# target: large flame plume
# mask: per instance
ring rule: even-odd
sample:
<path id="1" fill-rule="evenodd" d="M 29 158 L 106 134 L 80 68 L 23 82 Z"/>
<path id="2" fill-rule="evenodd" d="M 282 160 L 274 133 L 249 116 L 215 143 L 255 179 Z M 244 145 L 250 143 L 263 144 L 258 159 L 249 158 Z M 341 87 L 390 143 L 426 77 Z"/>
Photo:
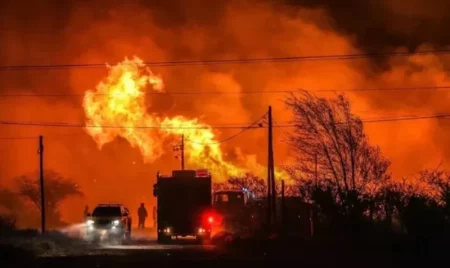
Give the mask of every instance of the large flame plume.
<path id="1" fill-rule="evenodd" d="M 89 90 L 85 94 L 83 104 L 86 116 L 86 130 L 98 144 L 99 148 L 119 137 L 125 138 L 133 147 L 138 147 L 146 162 L 152 162 L 164 154 L 164 142 L 174 140 L 184 135 L 185 141 L 185 152 L 188 163 L 197 168 L 206 168 L 212 171 L 214 175 L 224 178 L 231 176 L 239 176 L 249 171 L 224 160 L 220 145 L 211 127 L 197 119 L 189 119 L 182 116 L 168 117 L 161 117 L 154 113 L 149 113 L 146 96 L 150 93 L 161 93 L 164 89 L 164 84 L 160 76 L 154 74 L 138 57 L 131 59 L 126 59 L 122 62 L 114 66 L 109 66 L 109 76 L 99 83 L 94 91 Z"/>

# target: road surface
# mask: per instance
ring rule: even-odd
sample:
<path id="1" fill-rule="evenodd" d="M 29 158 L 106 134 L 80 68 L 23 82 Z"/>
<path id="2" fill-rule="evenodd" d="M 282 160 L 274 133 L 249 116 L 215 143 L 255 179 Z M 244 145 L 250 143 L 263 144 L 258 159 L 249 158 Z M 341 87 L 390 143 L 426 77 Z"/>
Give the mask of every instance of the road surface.
<path id="1" fill-rule="evenodd" d="M 332 243 L 328 244 L 318 241 L 271 241 L 267 240 L 255 241 L 239 241 L 229 245 L 196 245 L 194 240 L 180 240 L 177 244 L 165 245 L 159 245 L 153 235 L 143 232 L 134 232 L 134 241 L 129 245 L 117 245 L 103 244 L 92 246 L 73 244 L 67 247 L 57 247 L 47 251 L 43 254 L 33 255 L 25 251 L 4 249 L 0 257 L 0 267 L 59 267 L 66 268 L 109 267 L 113 268 L 118 267 L 130 268 L 139 267 L 154 267 L 167 266 L 182 267 L 189 266 L 188 262 L 198 262 L 212 266 L 235 268 L 236 264 L 270 266 L 279 266 L 280 262 L 293 263 L 307 267 L 319 267 L 323 266 L 334 267 L 406 267 L 415 261 L 408 256 L 398 255 L 387 246 L 363 248 L 359 243 L 353 246 Z"/>

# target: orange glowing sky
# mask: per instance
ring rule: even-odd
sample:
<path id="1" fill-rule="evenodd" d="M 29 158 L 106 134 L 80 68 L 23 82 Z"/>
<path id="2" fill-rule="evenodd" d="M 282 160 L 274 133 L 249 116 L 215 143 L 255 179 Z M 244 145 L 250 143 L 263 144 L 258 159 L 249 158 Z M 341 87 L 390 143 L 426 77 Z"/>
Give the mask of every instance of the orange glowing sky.
<path id="1" fill-rule="evenodd" d="M 50 35 L 47 30 L 57 27 L 53 21 L 37 20 L 33 22 L 34 32 L 10 22 L 1 33 L 2 50 L 7 51 L 3 65 L 73 63 L 114 63 L 136 56 L 143 60 L 164 61 L 198 59 L 215 59 L 364 53 L 352 35 L 335 29 L 336 23 L 327 11 L 319 8 L 292 7 L 249 1 L 231 1 L 223 6 L 219 18 L 189 19 L 175 27 L 160 22 L 161 17 L 135 0 L 126 5 L 104 8 L 100 5 L 80 4 L 70 10 L 64 28 Z M 245 124 L 260 118 L 271 104 L 276 122 L 290 121 L 290 113 L 283 104 L 283 94 L 236 94 L 156 95 L 144 94 L 143 87 L 129 87 L 136 98 L 115 103 L 103 95 L 89 95 L 115 89 L 102 83 L 128 83 L 114 77 L 110 69 L 75 69 L 1 72 L 0 85 L 4 93 L 74 93 L 76 97 L 18 98 L 0 98 L 1 120 L 120 124 L 125 118 L 110 115 L 113 110 L 125 109 L 127 123 L 142 124 L 194 125 Z M 158 170 L 167 172 L 179 166 L 179 160 L 175 159 L 171 147 L 181 132 L 145 131 L 134 133 L 124 129 L 118 130 L 71 128 L 55 128 L 0 126 L 3 137 L 44 135 L 46 148 L 45 166 L 75 179 L 85 193 L 85 199 L 67 200 L 62 209 L 64 218 L 72 222 L 80 220 L 85 203 L 91 206 L 98 202 L 125 202 L 134 212 L 141 201 L 150 205 L 154 202 L 151 191 Z M 212 92 L 223 91 L 238 92 L 303 89 L 337 89 L 428 86 L 448 84 L 448 56 L 413 56 L 386 60 L 381 68 L 371 59 L 348 61 L 323 61 L 232 65 L 155 67 L 145 74 L 142 86 L 168 92 Z M 371 142 L 380 146 L 384 154 L 393 161 L 392 170 L 394 177 L 407 176 L 424 167 L 436 166 L 440 161 L 448 158 L 445 138 L 448 127 L 444 121 L 423 120 L 385 123 L 372 123 L 365 126 Z M 354 112 L 364 118 L 384 117 L 445 112 L 449 97 L 446 90 L 430 93 L 421 91 L 407 92 L 346 92 L 352 101 Z M 256 169 L 267 162 L 265 129 L 253 129 L 224 144 L 211 146 L 208 152 L 214 159 L 229 163 L 229 169 Z M 13 177 L 37 169 L 37 140 L 0 141 L 2 185 L 12 185 Z M 277 165 L 287 164 L 292 154 L 283 139 L 286 129 L 275 129 L 275 161 Z M 239 131 L 235 129 L 212 129 L 207 132 L 188 134 L 189 138 L 208 142 L 225 138 Z M 204 147 L 196 147 L 191 143 L 187 162 L 191 167 L 198 166 L 200 161 L 194 159 L 205 154 Z M 208 11 L 197 2 L 190 7 L 202 14 Z M 435 48 L 425 42 L 420 49 Z M 333 92 L 321 92 L 320 96 L 333 96 Z M 167 139 L 155 139 L 155 135 L 167 136 Z M 403 47 L 391 47 L 402 52 Z M 207 163 L 213 169 L 219 166 Z M 100 105 L 117 105 L 112 108 Z M 160 80 L 165 86 L 158 87 Z"/>

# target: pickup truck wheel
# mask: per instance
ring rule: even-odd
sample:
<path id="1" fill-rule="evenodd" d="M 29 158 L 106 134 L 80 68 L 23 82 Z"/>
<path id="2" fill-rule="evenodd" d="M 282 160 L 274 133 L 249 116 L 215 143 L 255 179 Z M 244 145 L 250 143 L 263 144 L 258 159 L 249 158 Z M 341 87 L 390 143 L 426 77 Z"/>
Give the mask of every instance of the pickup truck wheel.
<path id="1" fill-rule="evenodd" d="M 95 234 L 89 234 L 91 235 L 87 235 L 85 238 L 86 241 L 93 244 L 96 243 L 98 243 L 100 240 L 100 236 Z"/>

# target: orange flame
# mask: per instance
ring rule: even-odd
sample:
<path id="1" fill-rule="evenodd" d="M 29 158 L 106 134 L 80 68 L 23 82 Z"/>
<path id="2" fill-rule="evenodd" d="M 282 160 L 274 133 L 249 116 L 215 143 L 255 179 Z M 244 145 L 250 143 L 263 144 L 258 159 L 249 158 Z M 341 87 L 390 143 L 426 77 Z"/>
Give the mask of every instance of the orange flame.
<path id="1" fill-rule="evenodd" d="M 152 161 L 163 154 L 161 143 L 156 140 L 146 132 L 133 128 L 137 126 L 150 126 L 159 124 L 159 119 L 147 113 L 145 102 L 145 95 L 143 91 L 149 87 L 155 91 L 162 91 L 164 87 L 162 79 L 158 76 L 153 74 L 143 63 L 141 59 L 135 58 L 132 60 L 125 59 L 122 63 L 112 67 L 108 66 L 109 72 L 109 76 L 98 84 L 95 91 L 86 91 L 84 98 L 83 105 L 87 118 L 86 125 L 104 126 L 106 127 L 90 127 L 86 128 L 87 133 L 92 136 L 101 150 L 102 146 L 120 136 L 126 139 L 130 142 L 131 146 L 139 148 L 146 161 Z M 124 126 L 123 128 L 114 126 Z"/>
<path id="2" fill-rule="evenodd" d="M 127 59 L 114 66 L 107 65 L 109 72 L 109 76 L 98 84 L 95 91 L 88 90 L 85 94 L 83 104 L 86 116 L 86 131 L 97 142 L 99 149 L 119 136 L 125 138 L 134 147 L 138 147 L 146 162 L 152 162 L 164 154 L 163 142 L 169 139 L 178 138 L 183 134 L 185 139 L 185 152 L 189 165 L 198 168 L 206 168 L 211 171 L 214 178 L 225 179 L 231 176 L 239 176 L 249 172 L 264 177 L 265 168 L 252 157 L 241 156 L 240 162 L 247 168 L 239 167 L 224 160 L 220 144 L 216 139 L 211 126 L 201 122 L 197 119 L 188 119 L 182 116 L 176 116 L 172 118 L 166 117 L 162 118 L 156 114 L 147 112 L 148 105 L 145 104 L 147 92 L 163 92 L 164 84 L 160 76 L 156 75 L 145 65 L 141 59 L 135 57 L 131 60 Z M 277 177 L 287 177 L 283 171 L 276 170 Z"/>
<path id="3" fill-rule="evenodd" d="M 210 126 L 200 122 L 196 119 L 188 119 L 182 116 L 169 117 L 162 118 L 154 114 L 148 113 L 145 101 L 147 91 L 162 92 L 164 88 L 162 78 L 155 74 L 136 56 L 133 60 L 126 59 L 115 66 L 109 66 L 109 76 L 98 84 L 95 91 L 87 91 L 84 97 L 83 105 L 87 119 L 86 124 L 86 131 L 97 142 L 99 149 L 119 136 L 128 140 L 131 146 L 139 148 L 146 162 L 151 162 L 163 155 L 164 151 L 162 144 L 164 140 L 184 135 L 186 140 L 185 149 L 187 160 L 193 166 L 201 168 L 207 168 L 214 174 L 223 178 L 243 174 L 246 170 L 224 161 L 221 149 Z"/>

